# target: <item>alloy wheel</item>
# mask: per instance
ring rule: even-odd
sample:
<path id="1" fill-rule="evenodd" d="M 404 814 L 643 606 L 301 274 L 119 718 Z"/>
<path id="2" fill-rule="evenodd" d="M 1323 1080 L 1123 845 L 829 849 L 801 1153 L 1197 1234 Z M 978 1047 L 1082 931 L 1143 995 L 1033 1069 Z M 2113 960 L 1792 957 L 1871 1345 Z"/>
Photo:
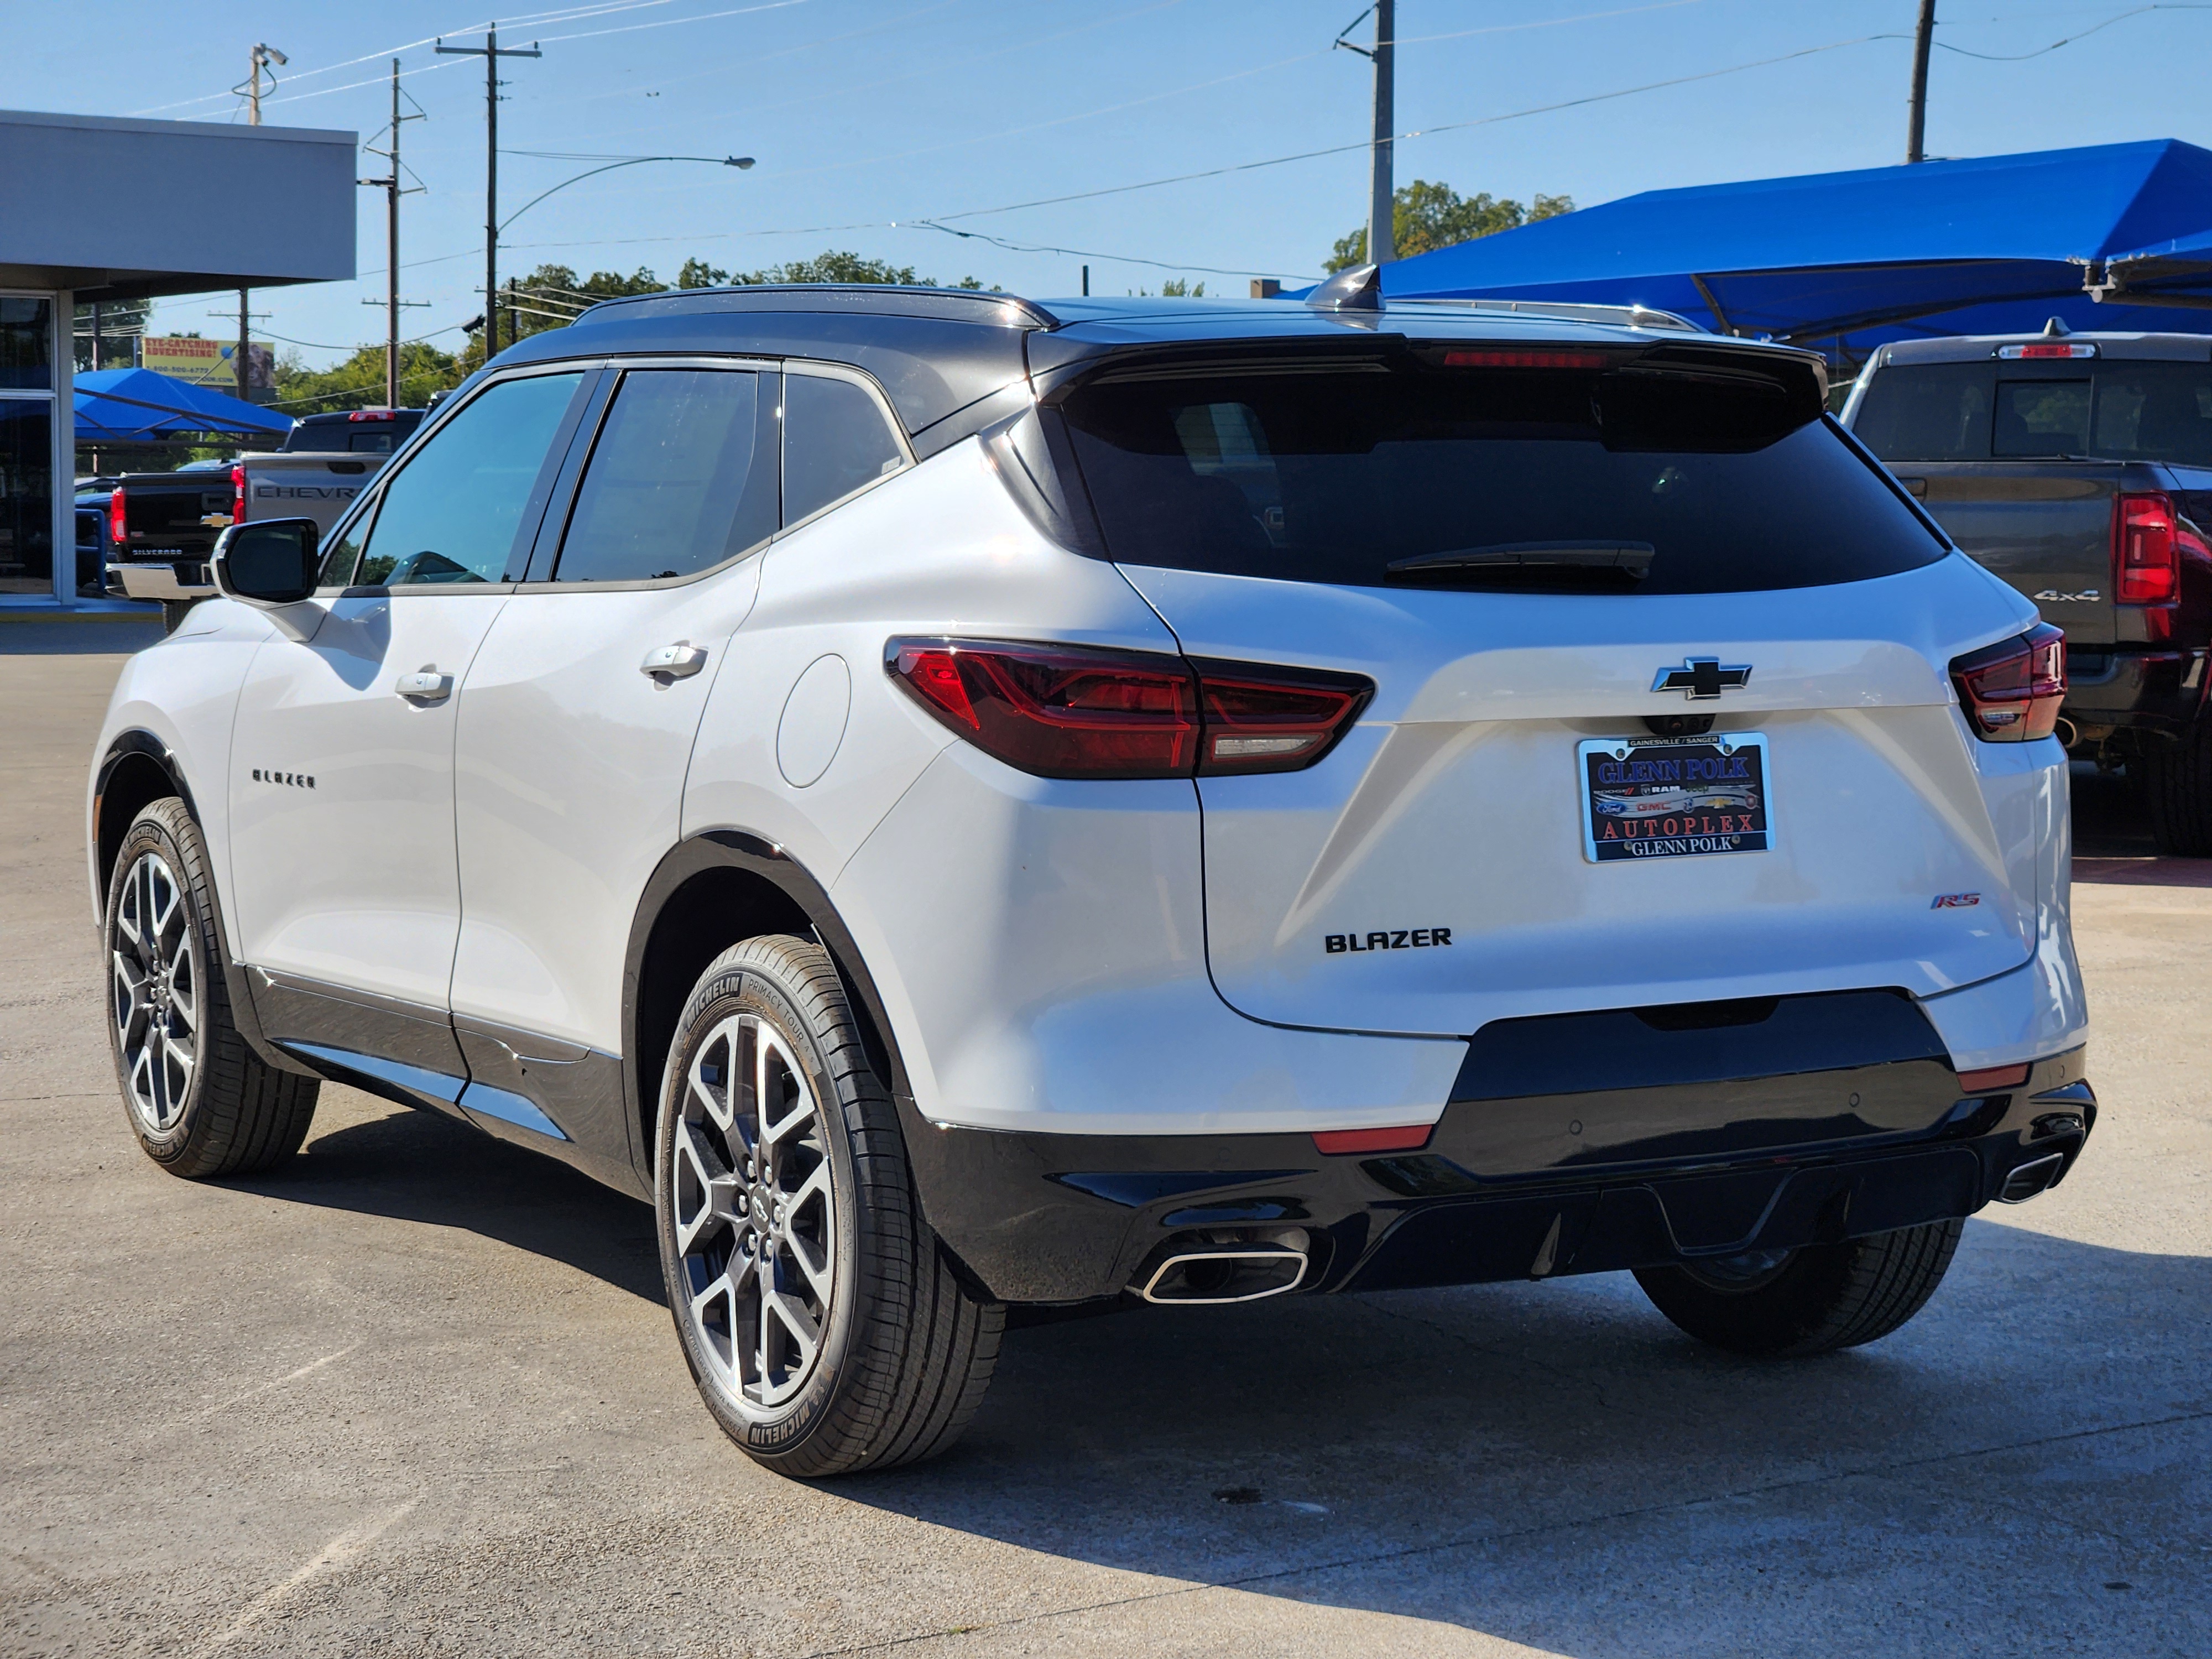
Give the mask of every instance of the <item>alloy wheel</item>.
<path id="1" fill-rule="evenodd" d="M 111 938 L 111 1000 L 130 1106 L 147 1133 L 158 1138 L 172 1133 L 182 1115 L 198 1064 L 203 1015 L 200 975 L 186 891 L 165 858 L 150 849 L 139 854 L 119 894 Z"/>
<path id="2" fill-rule="evenodd" d="M 729 1399 L 748 1418 L 771 1416 L 797 1395 L 816 1368 L 827 1330 L 837 1267 L 835 1199 L 822 1110 L 805 1072 L 781 1033 L 757 1015 L 744 1012 L 720 1021 L 699 1046 L 685 1073 L 681 1112 L 671 1147 L 672 1212 L 688 1302 L 684 1313 L 702 1357 Z"/>

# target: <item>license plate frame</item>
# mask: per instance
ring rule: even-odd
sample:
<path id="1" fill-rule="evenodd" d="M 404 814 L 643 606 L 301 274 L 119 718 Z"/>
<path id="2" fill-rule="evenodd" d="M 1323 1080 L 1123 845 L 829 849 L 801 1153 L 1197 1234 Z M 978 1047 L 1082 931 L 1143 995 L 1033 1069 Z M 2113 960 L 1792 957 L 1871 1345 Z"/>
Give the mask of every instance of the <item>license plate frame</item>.
<path id="1" fill-rule="evenodd" d="M 1768 739 L 1764 733 L 1730 732 L 1690 737 L 1613 738 L 1584 740 L 1577 745 L 1577 793 L 1585 857 L 1591 864 L 1636 864 L 1666 859 L 1773 851 L 1778 842 L 1773 819 Z"/>

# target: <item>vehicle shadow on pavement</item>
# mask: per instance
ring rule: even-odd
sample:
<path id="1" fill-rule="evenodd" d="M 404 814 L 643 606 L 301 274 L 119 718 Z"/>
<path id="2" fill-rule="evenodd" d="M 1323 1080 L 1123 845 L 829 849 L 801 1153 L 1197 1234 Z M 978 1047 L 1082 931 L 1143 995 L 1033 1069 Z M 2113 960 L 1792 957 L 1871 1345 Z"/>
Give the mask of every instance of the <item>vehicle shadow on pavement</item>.
<path id="1" fill-rule="evenodd" d="M 398 1108 L 389 1115 L 311 1137 L 302 1153 L 268 1176 L 223 1183 L 282 1200 L 461 1230 L 558 1261 L 642 1298 L 665 1305 L 651 1207 L 618 1194 L 552 1158 L 510 1146 L 432 1112 Z"/>
<path id="2" fill-rule="evenodd" d="M 1868 1651 L 1948 1649 L 1982 1616 L 1997 1644 L 2021 1652 L 2066 1632 L 2140 1629 L 2150 1651 L 2204 1620 L 2212 1569 L 2193 1521 L 2212 1493 L 2212 1386 L 2205 1369 L 2212 1260 L 2100 1249 L 1975 1221 L 1948 1281 L 1919 1319 L 1882 1343 L 1812 1361 L 1760 1364 L 1705 1350 L 1664 1322 L 1626 1275 L 1199 1310 L 1164 1309 L 1009 1333 L 995 1383 L 966 1440 L 939 1463 L 830 1484 L 836 1497 L 1024 1548 L 1180 1581 L 1446 1622 L 1565 1655 L 1825 1651 L 1814 1633 L 1887 1627 Z M 2033 1608 L 1998 1593 L 2028 1560 L 2040 1587 Z"/>

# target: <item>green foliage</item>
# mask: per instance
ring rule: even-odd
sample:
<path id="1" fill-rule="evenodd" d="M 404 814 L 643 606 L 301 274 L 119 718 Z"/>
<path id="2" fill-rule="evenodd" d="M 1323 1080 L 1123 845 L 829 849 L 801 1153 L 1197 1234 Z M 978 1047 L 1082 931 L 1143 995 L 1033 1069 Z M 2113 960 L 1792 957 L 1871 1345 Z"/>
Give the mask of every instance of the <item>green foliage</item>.
<path id="1" fill-rule="evenodd" d="M 1497 199 L 1486 191 L 1463 198 L 1447 185 L 1417 179 L 1394 193 L 1392 222 L 1395 258 L 1404 258 L 1575 210 L 1571 197 L 1537 194 L 1528 207 L 1511 199 Z M 1364 226 L 1338 240 L 1324 270 L 1330 272 L 1367 263 L 1368 233 Z"/>
<path id="2" fill-rule="evenodd" d="M 74 371 L 81 373 L 99 369 L 131 367 L 133 349 L 130 337 L 143 334 L 153 304 L 149 298 L 105 301 L 100 307 L 101 362 L 94 363 L 92 329 L 94 307 L 88 302 L 76 304 L 74 309 Z"/>
<path id="3" fill-rule="evenodd" d="M 295 351 L 288 351 L 276 364 L 271 405 L 291 416 L 384 405 L 386 392 L 385 347 L 380 344 L 362 347 L 330 370 L 313 371 L 305 368 Z M 399 397 L 403 406 L 421 407 L 434 392 L 459 385 L 465 373 L 459 358 L 422 341 L 401 345 Z"/>

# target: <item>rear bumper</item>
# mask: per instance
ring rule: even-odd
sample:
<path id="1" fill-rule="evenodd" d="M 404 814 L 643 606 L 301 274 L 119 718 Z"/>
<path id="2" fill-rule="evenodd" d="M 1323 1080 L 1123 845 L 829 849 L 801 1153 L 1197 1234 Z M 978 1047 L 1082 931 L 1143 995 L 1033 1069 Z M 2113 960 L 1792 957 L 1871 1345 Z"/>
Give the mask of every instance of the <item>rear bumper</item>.
<path id="1" fill-rule="evenodd" d="M 1302 1292 L 1453 1285 L 1648 1267 L 1845 1239 L 1972 1213 L 1996 1197 L 2042 1190 L 2069 1170 L 2095 1121 L 2081 1047 L 2035 1063 L 2027 1083 L 1999 1092 L 1966 1094 L 1914 1004 L 1880 992 L 1785 1000 L 1775 1014 L 1726 1038 L 1726 1028 L 1678 1030 L 1638 1039 L 1627 1012 L 1504 1024 L 1528 1029 L 1473 1044 L 1453 1101 L 1417 1150 L 1324 1156 L 1309 1133 L 1103 1137 L 937 1127 L 904 1107 L 916 1182 L 931 1224 L 983 1290 L 1007 1302 L 1066 1304 L 1124 1295 L 1171 1255 L 1194 1246 L 1289 1243 L 1309 1253 Z M 1719 1051 L 1709 1072 L 1764 1045 L 1794 1044 L 1813 1067 L 1717 1078 L 1695 1075 L 1701 1046 Z M 1620 1087 L 1622 1072 L 1638 1066 L 1673 1079 Z M 1551 1065 L 1555 1087 L 1531 1092 L 1531 1065 Z"/>
<path id="2" fill-rule="evenodd" d="M 205 562 L 187 561 L 173 563 L 112 563 L 106 567 L 107 591 L 122 598 L 176 601 L 210 597 L 216 592 L 209 578 Z"/>
<path id="3" fill-rule="evenodd" d="M 2199 649 L 2069 651 L 2069 689 L 2061 715 L 2074 725 L 2077 736 L 2071 746 L 2096 745 L 2121 731 L 2179 736 L 2186 731 L 2204 705 L 2208 676 L 2207 651 Z"/>

